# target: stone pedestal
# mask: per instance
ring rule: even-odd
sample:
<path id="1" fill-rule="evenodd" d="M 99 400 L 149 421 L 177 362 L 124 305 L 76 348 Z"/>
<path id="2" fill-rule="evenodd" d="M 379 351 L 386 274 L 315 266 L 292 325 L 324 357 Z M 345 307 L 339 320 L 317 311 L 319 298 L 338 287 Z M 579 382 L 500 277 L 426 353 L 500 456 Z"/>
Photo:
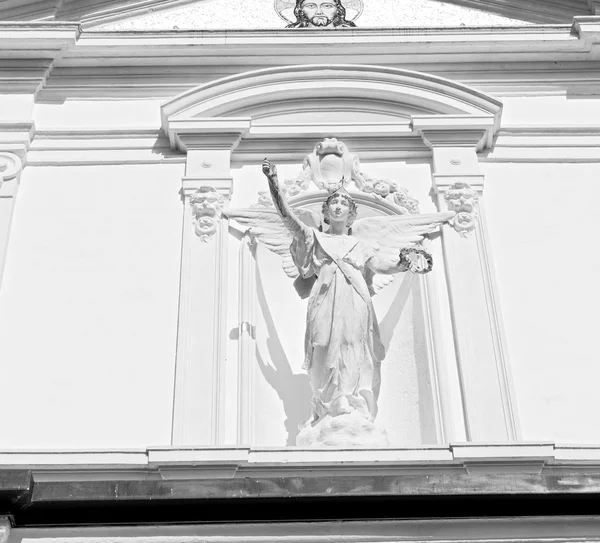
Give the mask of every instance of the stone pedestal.
<path id="1" fill-rule="evenodd" d="M 342 448 L 355 447 L 368 447 L 373 448 L 389 446 L 389 441 L 385 431 L 356 412 L 332 417 L 328 415 L 320 420 L 315 424 L 309 424 L 302 428 L 296 439 L 297 447 L 338 447 Z"/>

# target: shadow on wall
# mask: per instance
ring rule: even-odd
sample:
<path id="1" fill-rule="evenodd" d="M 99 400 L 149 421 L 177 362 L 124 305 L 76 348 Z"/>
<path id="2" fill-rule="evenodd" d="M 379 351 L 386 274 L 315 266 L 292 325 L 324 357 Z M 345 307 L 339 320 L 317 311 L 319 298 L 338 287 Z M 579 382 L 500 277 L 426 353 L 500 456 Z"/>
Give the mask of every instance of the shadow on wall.
<path id="1" fill-rule="evenodd" d="M 388 377 L 386 392 L 380 400 L 385 404 L 387 415 L 380 421 L 387 429 L 393 444 L 397 446 L 411 446 L 437 443 L 437 434 L 434 410 L 432 383 L 427 334 L 422 280 L 410 274 L 397 277 L 398 287 L 386 293 L 394 298 L 386 305 L 380 327 L 382 341 L 390 355 L 383 363 Z M 287 356 L 279 334 L 268 299 L 263 279 L 258 264 L 256 270 L 256 294 L 265 324 L 266 340 L 260 349 L 257 343 L 255 354 L 257 363 L 267 385 L 277 394 L 283 409 L 287 446 L 295 446 L 300 425 L 310 417 L 312 392 L 306 373 L 296 373 Z M 404 354 L 400 359 L 397 354 Z"/>
<path id="2" fill-rule="evenodd" d="M 268 333 L 267 346 L 269 356 L 273 366 L 265 362 L 257 346 L 256 351 L 256 358 L 260 369 L 267 383 L 275 390 L 282 402 L 286 417 L 285 426 L 287 433 L 287 446 L 296 446 L 296 438 L 299 432 L 299 426 L 307 420 L 311 413 L 311 403 L 312 393 L 307 374 L 294 374 L 277 333 L 276 327 L 271 314 L 264 290 L 259 268 L 256 265 L 256 279 L 258 300 L 264 318 Z"/>

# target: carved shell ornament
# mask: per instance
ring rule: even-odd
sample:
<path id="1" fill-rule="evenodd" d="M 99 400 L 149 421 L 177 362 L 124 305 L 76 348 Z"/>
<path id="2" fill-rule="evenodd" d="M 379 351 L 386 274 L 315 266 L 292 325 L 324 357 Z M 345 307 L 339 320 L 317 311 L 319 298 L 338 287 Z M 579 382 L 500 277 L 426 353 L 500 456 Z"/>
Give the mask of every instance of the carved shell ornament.
<path id="1" fill-rule="evenodd" d="M 294 25 L 298 22 L 294 12 L 297 4 L 297 0 L 274 0 L 274 7 L 279 17 L 288 23 L 288 25 Z M 358 19 L 364 10 L 363 0 L 341 0 L 341 3 L 345 9 L 346 13 L 345 20 L 352 23 L 357 19 Z M 340 3 L 340 0 L 332 0 L 332 3 Z M 332 25 L 327 25 L 325 26 L 329 27 Z M 305 0 L 308 2 L 311 0 Z"/>

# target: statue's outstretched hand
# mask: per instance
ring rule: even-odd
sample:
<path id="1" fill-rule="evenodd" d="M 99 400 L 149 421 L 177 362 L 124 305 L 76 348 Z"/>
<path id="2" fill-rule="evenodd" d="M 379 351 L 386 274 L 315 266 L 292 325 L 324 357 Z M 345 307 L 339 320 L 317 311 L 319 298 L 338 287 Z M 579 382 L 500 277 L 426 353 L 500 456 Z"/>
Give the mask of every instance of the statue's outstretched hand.
<path id="1" fill-rule="evenodd" d="M 277 173 L 276 166 L 271 163 L 266 157 L 262 164 L 262 170 L 265 175 L 268 179 L 270 183 L 274 183 L 276 187 L 278 185 L 277 180 Z"/>
<path id="2" fill-rule="evenodd" d="M 399 264 L 407 271 L 419 274 L 424 274 L 430 272 L 433 266 L 433 260 L 431 255 L 423 249 L 415 247 L 408 247 L 400 249 L 399 260 Z"/>

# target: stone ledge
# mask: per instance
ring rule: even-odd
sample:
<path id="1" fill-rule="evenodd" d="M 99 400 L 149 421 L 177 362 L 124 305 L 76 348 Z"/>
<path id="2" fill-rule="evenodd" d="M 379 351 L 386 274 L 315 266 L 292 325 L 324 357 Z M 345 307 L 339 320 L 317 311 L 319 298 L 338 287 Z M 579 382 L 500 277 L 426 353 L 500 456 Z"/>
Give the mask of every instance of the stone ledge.
<path id="1" fill-rule="evenodd" d="M 377 468 L 420 469 L 457 468 L 464 469 L 466 463 L 489 465 L 499 461 L 508 466 L 513 465 L 517 473 L 523 462 L 542 463 L 546 469 L 560 466 L 600 468 L 600 445 L 576 444 L 561 445 L 550 442 L 481 443 L 467 442 L 444 445 L 426 445 L 418 447 L 394 448 L 325 448 L 321 449 L 231 446 L 181 447 L 151 447 L 146 449 L 90 451 L 82 450 L 38 450 L 10 449 L 0 450 L 0 471 L 17 469 L 78 471 L 83 470 L 159 470 L 171 467 L 232 466 L 249 470 L 314 467 L 326 469 Z"/>

